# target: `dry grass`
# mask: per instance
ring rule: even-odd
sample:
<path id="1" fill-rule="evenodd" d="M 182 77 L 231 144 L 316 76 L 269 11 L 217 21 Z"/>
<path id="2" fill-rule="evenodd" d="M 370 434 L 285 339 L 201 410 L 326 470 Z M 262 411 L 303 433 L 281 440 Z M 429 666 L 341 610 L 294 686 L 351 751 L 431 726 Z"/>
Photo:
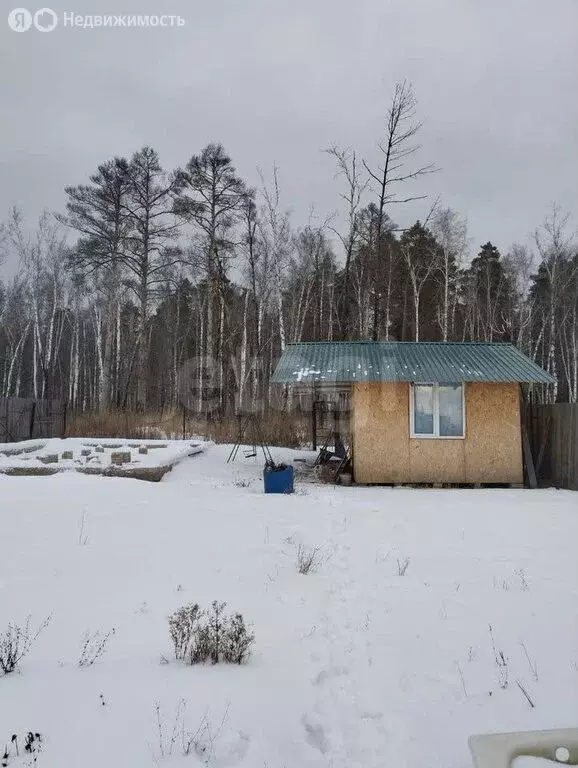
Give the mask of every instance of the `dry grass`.
<path id="1" fill-rule="evenodd" d="M 237 440 L 239 426 L 237 418 L 229 417 L 217 420 L 208 420 L 193 414 L 187 414 L 183 435 L 183 411 L 143 412 L 116 410 L 108 411 L 74 412 L 69 415 L 66 436 L 71 437 L 120 438 L 139 439 L 182 439 L 201 438 L 219 443 L 233 443 Z M 306 443 L 308 438 L 309 428 L 304 418 L 276 411 L 258 420 L 265 442 L 274 445 L 296 448 Z M 244 443 L 251 443 L 251 434 L 245 434 Z"/>

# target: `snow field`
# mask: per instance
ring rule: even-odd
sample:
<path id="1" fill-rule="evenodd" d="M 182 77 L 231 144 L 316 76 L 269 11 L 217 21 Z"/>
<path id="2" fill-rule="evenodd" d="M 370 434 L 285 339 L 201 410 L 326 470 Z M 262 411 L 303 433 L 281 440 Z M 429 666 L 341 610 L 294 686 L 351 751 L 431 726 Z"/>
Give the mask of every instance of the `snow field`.
<path id="1" fill-rule="evenodd" d="M 81 768 L 207 765 L 216 768 L 465 768 L 471 765 L 466 739 L 472 733 L 574 726 L 578 714 L 578 568 L 574 543 L 578 537 L 578 495 L 563 491 L 397 489 L 325 486 L 298 482 L 293 496 L 265 496 L 262 491 L 262 456 L 226 465 L 229 446 L 211 446 L 205 453 L 185 460 L 158 484 L 64 473 L 50 477 L 0 478 L 0 614 L 2 631 L 9 621 L 39 623 L 50 613 L 53 618 L 15 674 L 0 678 L 0 748 L 15 733 L 38 731 L 45 737 L 38 768 Z M 246 666 L 187 666 L 173 660 L 166 617 L 181 605 L 195 601 L 207 607 L 213 599 L 224 600 L 253 626 L 256 638 L 253 657 Z M 113 630 L 105 652 L 91 667 L 78 668 L 84 633 Z M 297 547 L 319 547 L 317 568 L 306 576 L 297 572 Z M 306 455 L 274 449 L 276 461 Z M 194 737 L 188 756 L 182 755 L 187 733 Z M 23 757 L 8 764 L 13 768 L 26 765 Z"/>

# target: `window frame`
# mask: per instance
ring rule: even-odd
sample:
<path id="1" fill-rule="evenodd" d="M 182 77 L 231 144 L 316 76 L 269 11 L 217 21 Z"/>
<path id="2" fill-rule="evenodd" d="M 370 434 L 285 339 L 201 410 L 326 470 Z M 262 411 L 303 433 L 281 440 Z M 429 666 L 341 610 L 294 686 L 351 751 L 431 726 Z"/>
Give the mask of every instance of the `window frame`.
<path id="1" fill-rule="evenodd" d="M 409 410 L 410 430 L 410 439 L 463 440 L 466 436 L 466 419 L 465 396 L 466 382 L 445 382 L 441 383 L 423 382 L 411 382 L 409 388 L 409 392 L 410 406 Z M 462 398 L 462 435 L 439 435 L 439 386 L 461 386 Z M 414 427 L 415 397 L 414 388 L 417 386 L 425 386 L 433 388 L 433 425 L 434 429 L 432 434 L 428 434 L 416 433 Z"/>

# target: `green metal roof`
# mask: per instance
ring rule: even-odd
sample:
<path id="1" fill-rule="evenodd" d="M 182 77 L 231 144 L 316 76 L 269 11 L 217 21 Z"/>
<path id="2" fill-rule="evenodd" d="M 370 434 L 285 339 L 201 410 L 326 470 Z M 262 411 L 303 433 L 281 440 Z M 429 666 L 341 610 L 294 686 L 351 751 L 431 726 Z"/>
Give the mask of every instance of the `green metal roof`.
<path id="1" fill-rule="evenodd" d="M 308 342 L 287 345 L 276 368 L 272 381 L 285 384 L 342 383 L 380 381 L 400 381 L 429 383 L 444 382 L 528 382 L 551 383 L 556 380 L 510 343 L 373 342 L 360 341 L 356 342 Z"/>

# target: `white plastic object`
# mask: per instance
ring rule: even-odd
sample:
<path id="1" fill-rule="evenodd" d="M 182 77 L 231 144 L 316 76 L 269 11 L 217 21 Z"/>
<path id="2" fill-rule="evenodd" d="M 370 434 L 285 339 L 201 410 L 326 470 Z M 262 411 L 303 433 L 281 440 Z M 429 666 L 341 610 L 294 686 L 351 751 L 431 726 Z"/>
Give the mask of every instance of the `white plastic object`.
<path id="1" fill-rule="evenodd" d="M 476 768 L 511 768 L 514 759 L 522 756 L 544 758 L 556 765 L 578 766 L 578 728 L 479 735 L 472 735 L 469 739 L 469 744 L 473 759 Z M 557 760 L 557 751 L 560 747 L 565 749 L 558 752 L 558 756 L 568 756 L 568 760 L 561 761 Z"/>

